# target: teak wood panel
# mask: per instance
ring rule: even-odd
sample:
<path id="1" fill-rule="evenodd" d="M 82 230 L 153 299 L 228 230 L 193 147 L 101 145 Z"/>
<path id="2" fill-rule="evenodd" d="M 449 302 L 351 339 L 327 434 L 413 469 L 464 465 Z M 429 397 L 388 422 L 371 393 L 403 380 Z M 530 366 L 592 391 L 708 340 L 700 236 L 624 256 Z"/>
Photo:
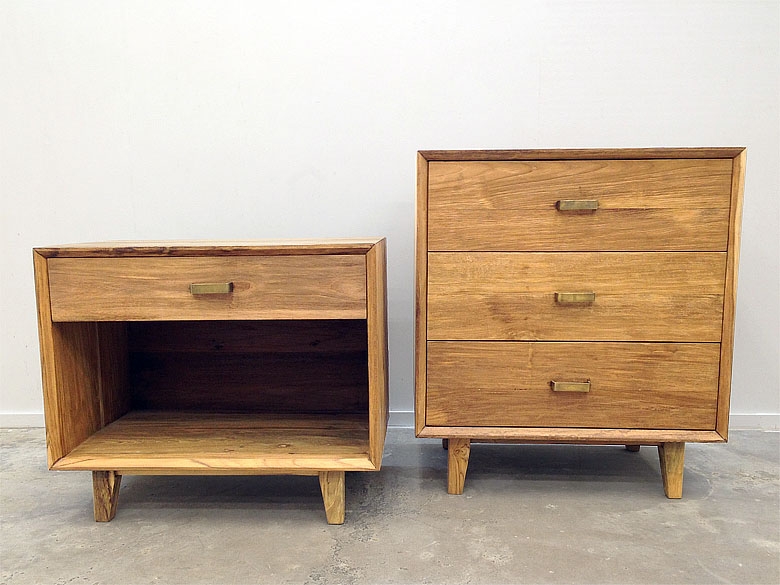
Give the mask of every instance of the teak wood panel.
<path id="1" fill-rule="evenodd" d="M 417 169 L 415 235 L 415 331 L 414 354 L 415 404 L 415 434 L 419 435 L 425 427 L 426 363 L 427 319 L 427 260 L 428 250 L 427 229 L 428 175 L 428 162 L 420 152 L 417 156 Z"/>
<path id="2" fill-rule="evenodd" d="M 718 409 L 717 430 L 724 439 L 728 439 L 728 431 L 732 372 L 738 265 L 740 249 L 744 182 L 745 175 L 746 153 L 744 148 L 733 160 L 733 169 L 731 199 L 731 210 L 729 224 L 729 245 L 725 279 L 725 295 L 721 352 L 720 387 Z"/>
<path id="3" fill-rule="evenodd" d="M 114 470 L 124 474 L 250 474 L 276 471 L 288 473 L 314 473 L 318 470 L 374 470 L 368 455 L 368 431 L 364 417 L 346 416 L 336 418 L 329 416 L 273 416 L 269 415 L 196 413 L 179 411 L 133 411 L 91 436 L 57 463 L 53 468 L 63 470 Z"/>
<path id="4" fill-rule="evenodd" d="M 557 160 L 569 161 L 576 160 L 636 160 L 659 159 L 731 159 L 740 156 L 744 151 L 744 147 L 681 147 L 675 148 L 663 147 L 661 148 L 599 148 L 577 149 L 508 149 L 456 150 L 426 150 L 418 151 L 418 158 L 428 161 L 522 161 Z"/>
<path id="5" fill-rule="evenodd" d="M 726 253 L 478 253 L 429 253 L 428 260 L 427 336 L 429 340 L 535 340 L 674 341 L 720 342 L 723 302 L 723 280 L 726 263 Z M 561 304 L 556 302 L 555 292 L 596 292 L 595 302 L 587 304 Z"/>
<path id="6" fill-rule="evenodd" d="M 504 426 L 714 430 L 717 409 L 719 344 L 654 343 L 430 342 L 428 346 L 428 387 L 426 424 L 434 426 Z M 553 381 L 590 382 L 590 392 L 553 392 L 549 383 Z"/>
<path id="7" fill-rule="evenodd" d="M 367 413 L 369 400 L 367 324 L 365 320 L 317 320 L 313 321 L 262 321 L 133 322 L 128 324 L 130 367 L 130 379 L 134 408 L 264 412 L 336 412 Z"/>
<path id="8" fill-rule="evenodd" d="M 714 430 L 703 431 L 672 429 L 663 429 L 659 430 L 649 429 L 559 427 L 436 426 L 425 426 L 417 436 L 425 438 L 468 438 L 475 442 L 566 444 L 623 445 L 632 443 L 643 445 L 656 445 L 662 442 L 674 441 L 687 442 L 724 442 L 724 438 Z"/>
<path id="9" fill-rule="evenodd" d="M 728 243 L 732 163 L 730 159 L 659 160 L 602 160 L 429 162 L 428 167 L 427 203 L 428 221 L 428 249 L 437 251 L 632 250 L 692 250 L 725 251 Z M 565 199 L 598 200 L 598 210 L 589 212 L 569 212 L 556 210 L 556 201 Z"/>
<path id="10" fill-rule="evenodd" d="M 181 409 L 185 410 L 299 413 L 323 413 L 328 412 L 367 413 L 368 399 L 366 353 L 332 354 L 224 353 L 218 352 L 206 353 L 167 352 L 163 353 L 130 353 L 131 386 L 133 391 L 133 407 L 139 409 Z"/>
<path id="11" fill-rule="evenodd" d="M 365 320 L 267 320 L 263 321 L 236 320 L 232 321 L 142 321 L 125 324 L 129 334 L 129 351 L 144 353 L 202 353 L 243 354 L 247 353 L 288 354 L 353 353 L 367 351 L 367 328 Z"/>
<path id="12" fill-rule="evenodd" d="M 385 240 L 381 239 L 366 255 L 367 291 L 367 319 L 366 323 L 368 340 L 368 401 L 371 406 L 368 410 L 369 415 L 370 459 L 378 470 L 381 465 L 389 415 L 389 382 L 387 338 L 387 296 L 386 273 L 386 249 Z"/>
<path id="13" fill-rule="evenodd" d="M 303 256 L 121 258 L 49 258 L 48 263 L 52 321 L 197 320 L 238 319 L 366 319 L 366 271 L 364 255 L 310 255 Z M 233 292 L 228 294 L 192 295 L 188 287 L 193 283 L 222 283 L 233 282 Z"/>
<path id="14" fill-rule="evenodd" d="M 91 258 L 104 257 L 112 258 L 125 257 L 169 257 L 206 256 L 210 257 L 235 256 L 320 255 L 353 254 L 364 255 L 380 240 L 376 239 L 330 239 L 328 240 L 221 240 L 211 241 L 205 240 L 117 241 L 71 244 L 52 247 L 40 247 L 35 249 L 35 253 L 47 258 L 60 257 L 87 257 Z"/>

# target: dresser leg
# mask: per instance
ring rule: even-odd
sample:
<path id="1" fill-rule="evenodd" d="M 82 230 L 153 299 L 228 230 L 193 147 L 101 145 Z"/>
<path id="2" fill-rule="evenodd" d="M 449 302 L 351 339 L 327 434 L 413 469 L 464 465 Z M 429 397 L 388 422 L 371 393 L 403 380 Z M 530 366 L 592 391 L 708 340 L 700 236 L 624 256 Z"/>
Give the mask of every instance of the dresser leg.
<path id="1" fill-rule="evenodd" d="M 448 494 L 462 494 L 463 492 L 470 451 L 470 439 L 454 438 L 448 439 Z"/>
<path id="2" fill-rule="evenodd" d="M 640 445 L 637 445 L 632 444 L 628 445 L 625 445 L 626 450 L 630 452 L 636 452 L 640 451 Z"/>
<path id="3" fill-rule="evenodd" d="M 664 489 L 666 496 L 671 499 L 678 499 L 682 497 L 684 458 L 684 454 L 685 442 L 676 442 L 674 443 L 662 443 L 658 445 L 659 458 Z"/>
<path id="4" fill-rule="evenodd" d="M 93 485 L 94 517 L 96 522 L 107 522 L 112 520 L 116 513 L 117 508 L 119 491 L 121 482 L 121 475 L 114 471 L 92 471 Z"/>
<path id="5" fill-rule="evenodd" d="M 345 517 L 345 471 L 321 471 L 319 474 L 319 480 L 328 524 L 343 524 Z"/>

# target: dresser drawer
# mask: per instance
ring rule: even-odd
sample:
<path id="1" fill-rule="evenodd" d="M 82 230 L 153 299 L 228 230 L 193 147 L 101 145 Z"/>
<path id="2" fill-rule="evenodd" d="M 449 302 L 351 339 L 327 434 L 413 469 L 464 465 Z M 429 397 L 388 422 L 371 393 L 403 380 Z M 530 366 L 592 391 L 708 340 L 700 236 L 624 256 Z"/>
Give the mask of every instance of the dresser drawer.
<path id="1" fill-rule="evenodd" d="M 266 319 L 366 319 L 366 259 L 361 255 L 300 255 L 296 256 L 64 258 L 48 258 L 52 321 L 205 320 Z M 192 284 L 226 284 L 232 292 L 214 294 L 214 290 L 191 289 Z"/>
<path id="2" fill-rule="evenodd" d="M 721 337 L 726 254 L 717 252 L 643 252 L 483 253 L 457 253 L 433 252 L 428 254 L 427 313 L 427 339 L 434 340 L 666 341 L 693 342 L 719 342 Z M 581 297 L 569 298 L 568 293 L 591 293 L 592 303 Z"/>
<path id="3" fill-rule="evenodd" d="M 732 161 L 728 159 L 644 160 L 460 161 L 433 161 L 429 163 L 427 191 L 428 249 L 432 251 L 495 251 L 690 250 L 725 251 L 728 243 L 729 215 L 732 178 Z M 598 206 L 597 210 L 573 211 L 559 210 L 555 205 L 560 201 L 587 201 Z"/>
<path id="4" fill-rule="evenodd" d="M 427 425 L 446 426 L 556 427 L 711 430 L 715 428 L 717 405 L 720 344 L 628 343 L 428 342 L 427 347 Z M 583 383 L 590 380 L 589 392 L 553 391 L 551 381 Z"/>

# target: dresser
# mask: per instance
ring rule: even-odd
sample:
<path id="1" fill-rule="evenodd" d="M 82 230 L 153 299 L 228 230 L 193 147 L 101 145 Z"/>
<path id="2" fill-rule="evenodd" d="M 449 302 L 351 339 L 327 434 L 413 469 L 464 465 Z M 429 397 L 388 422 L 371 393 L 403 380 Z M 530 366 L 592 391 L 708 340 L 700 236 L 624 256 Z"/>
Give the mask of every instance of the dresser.
<path id="1" fill-rule="evenodd" d="M 418 152 L 416 242 L 415 422 L 418 437 L 442 438 L 448 450 L 448 492 L 458 495 L 463 491 L 472 442 L 617 444 L 636 452 L 641 445 L 657 445 L 664 491 L 669 498 L 681 498 L 685 442 L 727 441 L 736 289 L 745 153 L 743 148 L 674 149 L 427 151 Z"/>
<path id="2" fill-rule="evenodd" d="M 252 475 L 317 475 L 329 524 L 342 524 L 345 513 L 345 471 L 377 471 L 381 464 L 388 414 L 385 239 L 276 242 L 119 242 L 38 248 L 33 251 L 42 368 L 48 462 L 50 469 L 92 471 L 95 520 L 109 522 L 115 515 L 122 476 L 135 474 Z"/>

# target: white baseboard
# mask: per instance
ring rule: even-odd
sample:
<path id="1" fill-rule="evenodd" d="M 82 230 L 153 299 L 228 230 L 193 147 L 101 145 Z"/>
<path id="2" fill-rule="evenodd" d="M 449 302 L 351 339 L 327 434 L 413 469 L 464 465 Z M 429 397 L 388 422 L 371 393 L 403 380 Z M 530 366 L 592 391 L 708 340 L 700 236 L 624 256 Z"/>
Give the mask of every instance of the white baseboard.
<path id="1" fill-rule="evenodd" d="M 42 412 L 17 413 L 11 412 L 0 412 L 0 428 L 11 428 L 34 427 L 44 427 L 44 416 Z"/>
<path id="2" fill-rule="evenodd" d="M 780 413 L 731 413 L 730 418 L 730 430 L 755 430 L 780 431 Z M 11 412 L 0 412 L 0 428 L 40 427 L 44 427 L 44 417 L 42 412 L 15 413 Z M 414 428 L 414 411 L 390 411 L 389 427 L 398 428 Z"/>
<path id="3" fill-rule="evenodd" d="M 729 419 L 729 428 L 733 430 L 755 430 L 780 431 L 780 413 L 731 413 Z"/>
<path id="4" fill-rule="evenodd" d="M 390 411 L 389 426 L 395 428 L 414 428 L 414 411 Z"/>

